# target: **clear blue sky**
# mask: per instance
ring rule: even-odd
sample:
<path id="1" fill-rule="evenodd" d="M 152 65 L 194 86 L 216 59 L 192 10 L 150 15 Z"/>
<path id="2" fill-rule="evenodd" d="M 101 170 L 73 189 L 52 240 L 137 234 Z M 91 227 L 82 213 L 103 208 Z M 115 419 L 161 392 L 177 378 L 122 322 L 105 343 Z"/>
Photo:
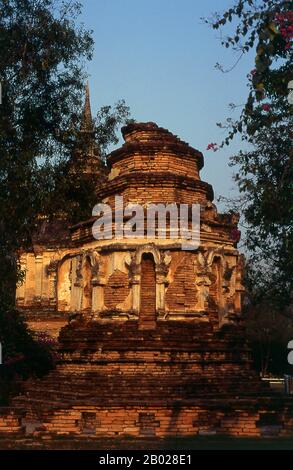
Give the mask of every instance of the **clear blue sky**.
<path id="1" fill-rule="evenodd" d="M 239 104 L 244 102 L 247 95 L 246 75 L 254 67 L 252 54 L 244 57 L 232 72 L 224 74 L 214 68 L 217 61 L 228 68 L 234 63 L 236 57 L 233 52 L 222 47 L 219 38 L 219 32 L 214 31 L 201 21 L 201 17 L 206 17 L 217 11 L 224 11 L 233 4 L 232 0 L 82 0 L 83 8 L 82 20 L 85 26 L 93 30 L 95 45 L 94 57 L 88 68 L 90 80 L 92 107 L 95 113 L 101 105 L 112 104 L 123 97 L 131 109 L 132 117 L 138 121 L 153 121 L 171 131 L 205 154 L 205 166 L 201 173 L 202 179 L 209 182 L 214 186 L 215 194 L 229 196 L 234 185 L 232 178 L 232 169 L 228 167 L 229 156 L 241 146 L 239 141 L 219 152 L 206 151 L 207 144 L 211 142 L 219 142 L 224 134 L 216 125 L 231 114 L 227 104 L 233 102 Z"/>

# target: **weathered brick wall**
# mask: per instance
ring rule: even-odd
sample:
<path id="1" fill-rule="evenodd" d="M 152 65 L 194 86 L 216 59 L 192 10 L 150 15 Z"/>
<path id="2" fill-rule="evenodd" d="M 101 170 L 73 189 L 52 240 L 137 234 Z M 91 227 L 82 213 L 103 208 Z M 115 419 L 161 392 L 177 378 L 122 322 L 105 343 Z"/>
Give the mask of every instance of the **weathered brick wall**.
<path id="1" fill-rule="evenodd" d="M 105 191 L 101 189 L 101 196 L 110 206 L 114 208 L 115 199 L 115 195 L 123 196 L 124 203 L 126 204 L 130 202 L 144 205 L 146 202 L 151 203 L 162 203 L 166 204 L 175 202 L 178 204 L 192 204 L 194 203 L 205 204 L 207 200 L 207 188 L 203 186 L 188 185 L 188 182 L 178 181 L 172 177 L 172 174 L 163 174 L 157 179 L 150 175 L 147 179 L 141 175 L 135 174 L 133 181 L 127 178 L 127 184 L 121 184 L 120 189 L 117 181 L 110 182 L 105 188 Z"/>
<path id="2" fill-rule="evenodd" d="M 69 411 L 61 410 L 55 413 L 53 418 L 45 425 L 47 432 L 67 434 L 71 433 L 101 436 L 108 436 L 127 435 L 137 437 L 148 437 L 184 436 L 217 432 L 222 435 L 259 436 L 261 431 L 256 425 L 259 416 L 258 412 L 251 412 L 241 411 L 230 413 L 211 411 L 207 408 L 194 406 L 179 406 L 172 409 L 165 407 L 156 407 L 152 406 L 144 407 L 138 405 L 134 407 L 115 407 L 105 410 L 100 408 L 90 407 L 85 408 L 77 407 Z"/>
<path id="3" fill-rule="evenodd" d="M 64 326 L 68 324 L 69 312 L 58 312 L 51 309 L 37 309 L 29 308 L 21 311 L 22 316 L 27 324 L 29 328 L 35 332 L 44 332 L 57 339 L 59 335 L 60 331 Z"/>
<path id="4" fill-rule="evenodd" d="M 210 276 L 211 284 L 209 290 L 209 307 L 212 308 L 218 308 L 219 306 L 219 301 L 222 293 L 221 290 L 221 264 L 219 259 L 215 259 L 213 263 L 212 268 L 212 272 Z"/>
<path id="5" fill-rule="evenodd" d="M 194 258 L 189 254 L 187 254 L 182 256 L 181 262 L 177 267 L 172 275 L 173 281 L 169 285 L 166 291 L 166 306 L 168 310 L 182 312 L 195 309 L 197 300 L 197 291 L 195 283 Z"/>
<path id="6" fill-rule="evenodd" d="M 19 413 L 9 409 L 4 408 L 0 408 L 0 435 L 3 434 L 12 434 L 21 433 L 23 430 L 21 422 L 21 417 Z"/>
<path id="7" fill-rule="evenodd" d="M 122 147 L 109 155 L 108 161 L 112 169 L 107 182 L 98 188 L 98 196 L 113 205 L 114 195 L 123 195 L 124 201 L 144 204 L 148 202 L 160 203 L 185 203 L 190 204 L 198 202 L 203 204 L 208 200 L 213 200 L 213 191 L 210 185 L 201 181 L 199 177 L 199 171 L 203 165 L 203 158 L 202 154 L 165 129 L 160 128 L 153 123 L 145 123 L 127 127 L 122 131 L 126 142 Z"/>
<path id="8" fill-rule="evenodd" d="M 184 436 L 208 433 L 238 436 L 256 436 L 272 431 L 292 435 L 293 409 L 293 400 L 273 397 L 251 368 L 250 353 L 238 330 L 228 329 L 224 332 L 213 333 L 210 325 L 179 322 L 158 322 L 155 330 L 139 330 L 136 322 L 130 321 L 120 325 L 80 321 L 73 322 L 62 331 L 61 338 L 60 363 L 47 377 L 27 385 L 26 394 L 13 400 L 14 407 L 26 410 L 26 423 L 37 422 L 42 424 L 42 433 L 72 434 L 94 436 L 106 436 L 129 435 L 140 437 L 149 436 Z M 5 420 L 11 415 L 7 411 Z"/>
<path id="9" fill-rule="evenodd" d="M 40 308 L 56 307 L 57 302 L 55 286 L 56 278 L 56 273 L 54 265 L 57 257 L 58 259 L 63 249 L 57 248 L 55 252 L 54 250 L 46 247 L 38 247 L 35 252 L 23 253 L 20 258 L 21 267 L 25 272 L 25 276 L 22 284 L 17 286 L 16 299 L 17 306 L 21 308 L 30 307 L 34 306 Z M 62 272 L 59 276 L 64 277 L 64 284 L 66 284 L 66 279 L 70 270 L 70 266 L 67 266 L 66 273 Z M 63 303 L 64 308 L 66 308 L 66 299 L 62 298 L 60 308 Z M 66 254 L 66 248 L 63 253 Z"/>
<path id="10" fill-rule="evenodd" d="M 293 432 L 292 425 L 293 418 L 284 411 L 278 413 L 270 411 L 265 405 L 254 407 L 247 403 L 238 405 L 236 401 L 232 401 L 227 405 L 219 399 L 215 404 L 200 402 L 195 405 L 184 403 L 171 406 L 165 405 L 142 405 L 138 403 L 134 406 L 111 406 L 107 409 L 95 406 L 74 406 L 70 409 L 60 409 L 45 417 L 42 428 L 42 434 L 76 435 L 91 437 L 119 436 L 148 437 L 187 436 L 216 434 L 218 435 L 250 437 L 278 435 L 283 436 L 292 436 Z"/>
<path id="11" fill-rule="evenodd" d="M 152 154 L 144 154 L 143 151 L 138 153 L 128 154 L 123 158 L 113 163 L 114 174 L 119 176 L 126 175 L 132 172 L 171 172 L 175 174 L 182 175 L 199 179 L 199 174 L 195 158 L 187 155 L 177 155 L 173 152 L 169 152 L 162 150 L 156 151 Z"/>
<path id="12" fill-rule="evenodd" d="M 115 309 L 117 305 L 125 301 L 129 293 L 129 282 L 128 275 L 120 270 L 116 269 L 111 275 L 108 280 L 107 284 L 105 285 L 104 292 L 104 302 L 106 307 L 110 309 L 112 308 Z"/>

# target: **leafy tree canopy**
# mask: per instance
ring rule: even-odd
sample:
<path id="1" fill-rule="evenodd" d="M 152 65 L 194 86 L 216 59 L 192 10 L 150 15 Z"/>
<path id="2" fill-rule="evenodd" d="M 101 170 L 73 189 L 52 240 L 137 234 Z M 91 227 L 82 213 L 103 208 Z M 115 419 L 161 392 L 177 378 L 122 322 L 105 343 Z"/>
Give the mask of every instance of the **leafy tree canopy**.
<path id="1" fill-rule="evenodd" d="M 263 300 L 284 313 L 292 314 L 293 288 L 293 164 L 292 138 L 292 101 L 289 96 L 292 77 L 292 57 L 293 19 L 292 2 L 279 0 L 239 0 L 228 10 L 222 14 L 217 14 L 210 20 L 206 20 L 214 29 L 223 31 L 229 23 L 233 31 L 229 36 L 221 38 L 223 46 L 232 48 L 238 55 L 237 61 L 250 50 L 255 51 L 255 64 L 247 76 L 249 90 L 247 100 L 238 119 L 227 118 L 226 123 L 217 123 L 222 128 L 226 128 L 227 138 L 218 145 L 209 143 L 209 149 L 216 150 L 220 147 L 229 144 L 236 134 L 240 133 L 245 148 L 231 158 L 231 165 L 235 166 L 236 172 L 235 177 L 241 196 L 238 206 L 244 216 L 246 227 L 246 243 L 250 256 L 248 267 L 248 287 L 251 287 L 251 298 L 256 302 Z"/>
<path id="2" fill-rule="evenodd" d="M 42 368 L 42 360 L 33 359 L 34 351 L 39 351 L 36 357 L 43 357 L 40 348 L 35 343 L 14 308 L 16 283 L 21 281 L 23 275 L 18 266 L 19 248 L 29 248 L 32 243 L 32 237 L 43 215 L 53 218 L 62 211 L 62 215 L 73 219 L 86 213 L 90 215 L 92 207 L 93 186 L 82 184 L 83 171 L 68 172 L 71 158 L 81 144 L 79 128 L 82 115 L 86 62 L 92 58 L 93 42 L 90 31 L 86 30 L 79 20 L 82 5 L 74 0 L 0 0 L 0 75 L 1 91 L 0 118 L 0 326 L 0 338 L 3 348 L 3 355 L 11 357 L 25 355 L 26 361 L 21 364 L 31 364 L 30 370 Z M 101 109 L 94 123 L 93 139 L 101 141 L 102 158 L 108 145 L 116 140 L 117 125 L 126 121 L 129 111 L 123 101 L 112 107 L 108 106 Z M 81 211 L 74 210 L 80 201 Z M 74 192 L 74 185 L 81 190 Z"/>

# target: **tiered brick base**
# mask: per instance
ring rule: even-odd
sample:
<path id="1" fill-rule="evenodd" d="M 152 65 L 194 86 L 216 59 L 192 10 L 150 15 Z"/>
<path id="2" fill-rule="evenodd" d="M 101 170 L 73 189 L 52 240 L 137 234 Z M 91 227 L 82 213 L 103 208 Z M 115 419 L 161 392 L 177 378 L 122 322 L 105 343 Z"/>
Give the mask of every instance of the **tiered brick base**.
<path id="1" fill-rule="evenodd" d="M 32 308 L 22 308 L 20 311 L 24 320 L 29 328 L 31 330 L 35 333 L 39 333 L 44 332 L 48 334 L 52 337 L 57 339 L 59 335 L 61 328 L 65 326 L 68 322 L 69 316 L 69 312 L 58 312 L 53 308 L 36 307 Z"/>
<path id="2" fill-rule="evenodd" d="M 139 437 L 149 437 L 184 436 L 200 434 L 216 434 L 246 436 L 256 436 L 268 433 L 279 435 L 293 435 L 293 400 L 272 394 L 269 388 L 265 387 L 251 368 L 250 353 L 240 334 L 241 328 L 224 330 L 214 333 L 209 323 L 159 322 L 154 330 L 141 330 L 137 322 L 131 321 L 113 324 L 94 321 L 74 321 L 60 332 L 60 361 L 56 369 L 43 379 L 27 384 L 25 395 L 15 398 L 11 410 L 1 417 L 1 431 L 20 432 L 22 426 L 26 426 L 27 433 L 56 434 L 69 434 L 92 437 L 129 435 Z M 15 416 L 25 411 L 25 419 L 20 414 L 17 422 Z"/>

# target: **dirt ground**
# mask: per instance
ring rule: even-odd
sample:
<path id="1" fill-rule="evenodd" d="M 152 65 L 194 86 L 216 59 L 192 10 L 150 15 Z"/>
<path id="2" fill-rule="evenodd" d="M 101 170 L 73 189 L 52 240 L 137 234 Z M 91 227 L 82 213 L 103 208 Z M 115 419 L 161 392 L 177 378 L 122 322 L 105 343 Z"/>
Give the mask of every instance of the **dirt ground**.
<path id="1" fill-rule="evenodd" d="M 208 437 L 200 436 L 196 436 L 191 438 L 163 439 L 139 439 L 125 438 L 121 439 L 113 438 L 98 439 L 80 438 L 69 438 L 63 437 L 52 439 L 42 439 L 38 438 L 30 439 L 0 439 L 0 449 L 3 450 L 85 450 L 187 450 L 286 450 L 293 450 L 293 439 L 285 438 L 233 438 L 214 436 Z"/>

